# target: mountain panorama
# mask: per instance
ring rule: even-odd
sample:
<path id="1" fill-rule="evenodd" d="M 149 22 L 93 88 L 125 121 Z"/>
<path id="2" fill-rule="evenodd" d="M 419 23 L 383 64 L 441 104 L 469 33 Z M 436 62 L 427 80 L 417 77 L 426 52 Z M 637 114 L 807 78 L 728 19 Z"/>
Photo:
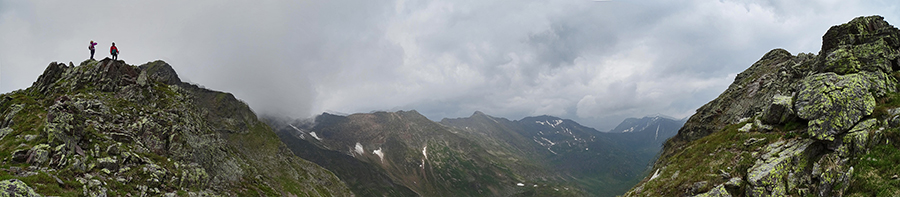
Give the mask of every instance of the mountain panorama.
<path id="1" fill-rule="evenodd" d="M 308 120 L 258 115 L 234 95 L 183 82 L 169 64 L 160 60 L 136 66 L 117 59 L 85 60 L 78 65 L 52 62 L 30 87 L 0 95 L 0 196 L 618 196 L 900 196 L 898 185 L 900 150 L 900 96 L 897 79 L 900 75 L 900 31 L 879 16 L 869 16 L 831 27 L 822 38 L 822 48 L 818 54 L 792 54 L 782 49 L 773 49 L 739 75 L 724 93 L 700 108 L 686 121 L 660 116 L 626 119 L 611 131 L 601 132 L 568 119 L 540 116 L 511 120 L 475 111 L 471 116 L 433 121 L 413 110 L 339 115 L 324 113 Z"/>

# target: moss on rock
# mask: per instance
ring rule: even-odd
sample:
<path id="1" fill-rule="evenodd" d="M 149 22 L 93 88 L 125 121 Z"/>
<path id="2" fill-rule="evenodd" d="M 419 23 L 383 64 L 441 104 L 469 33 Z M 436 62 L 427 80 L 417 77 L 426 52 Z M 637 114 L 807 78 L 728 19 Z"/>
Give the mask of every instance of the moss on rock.
<path id="1" fill-rule="evenodd" d="M 821 73 L 806 78 L 802 81 L 795 105 L 798 117 L 808 120 L 808 132 L 811 137 L 820 140 L 833 141 L 836 135 L 846 132 L 849 129 L 858 121 L 865 116 L 869 115 L 873 112 L 875 105 L 875 98 L 869 91 L 870 84 L 868 79 L 862 74 L 851 74 L 842 76 L 832 73 Z"/>
<path id="2" fill-rule="evenodd" d="M 34 190 L 25 183 L 19 180 L 15 179 L 9 179 L 7 180 L 0 181 L 0 196 L 19 197 L 39 197 L 42 195 L 37 194 Z"/>

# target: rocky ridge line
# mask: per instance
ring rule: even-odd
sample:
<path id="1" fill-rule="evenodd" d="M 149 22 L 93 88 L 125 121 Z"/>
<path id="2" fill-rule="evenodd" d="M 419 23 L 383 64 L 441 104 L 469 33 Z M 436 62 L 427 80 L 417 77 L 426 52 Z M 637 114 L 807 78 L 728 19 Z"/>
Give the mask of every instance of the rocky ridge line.
<path id="1" fill-rule="evenodd" d="M 789 196 L 898 195 L 898 188 L 879 190 L 865 187 L 885 178 L 875 175 L 893 170 L 879 165 L 877 155 L 892 155 L 896 146 L 891 144 L 891 139 L 897 139 L 900 126 L 900 95 L 897 91 L 900 66 L 900 30 L 890 25 L 879 16 L 857 17 L 846 24 L 831 27 L 823 37 L 822 48 L 818 55 L 810 54 L 793 55 L 782 49 L 772 50 L 746 70 L 737 76 L 731 86 L 717 98 L 698 109 L 676 136 L 667 142 L 660 158 L 654 166 L 658 173 L 646 178 L 625 196 L 661 195 L 666 196 Z"/>
<path id="2" fill-rule="evenodd" d="M 137 66 L 127 65 L 124 61 L 105 60 L 86 60 L 78 66 L 52 62 L 30 88 L 0 95 L 0 151 L 12 153 L 8 155 L 0 155 L 0 177 L 14 177 L 18 180 L 0 182 L 0 187 L 31 188 L 38 193 L 46 195 L 111 196 L 127 195 L 132 196 L 258 195 L 273 196 L 354 196 L 347 187 L 330 172 L 312 163 L 297 157 L 283 144 L 269 127 L 260 121 L 248 106 L 230 94 L 209 90 L 181 81 L 171 66 L 160 60 Z M 5 194 L 22 194 L 7 190 Z"/>

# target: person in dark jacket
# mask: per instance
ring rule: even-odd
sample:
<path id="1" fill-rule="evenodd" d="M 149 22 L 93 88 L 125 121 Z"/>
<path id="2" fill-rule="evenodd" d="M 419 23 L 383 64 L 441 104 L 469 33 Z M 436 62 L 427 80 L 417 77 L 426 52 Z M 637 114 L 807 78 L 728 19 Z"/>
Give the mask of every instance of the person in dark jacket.
<path id="1" fill-rule="evenodd" d="M 90 59 L 95 59 L 93 58 L 95 51 L 95 47 L 93 46 L 97 45 L 97 43 L 91 40 L 88 48 L 89 49 L 91 54 Z"/>
<path id="2" fill-rule="evenodd" d="M 117 60 L 117 56 L 119 53 L 119 51 L 115 45 L 115 44 L 113 41 L 111 48 L 110 47 L 110 52 L 112 56 L 113 60 Z"/>

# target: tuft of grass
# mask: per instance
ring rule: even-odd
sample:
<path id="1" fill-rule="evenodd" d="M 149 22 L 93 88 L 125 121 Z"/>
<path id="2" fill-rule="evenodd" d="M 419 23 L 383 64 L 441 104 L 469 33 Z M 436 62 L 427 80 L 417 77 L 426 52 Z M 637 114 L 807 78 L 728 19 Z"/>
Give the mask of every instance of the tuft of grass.
<path id="1" fill-rule="evenodd" d="M 889 145 L 880 145 L 870 149 L 870 153 L 860 158 L 856 161 L 855 170 L 857 170 L 852 179 L 851 185 L 847 193 L 852 194 L 864 194 L 864 196 L 900 196 L 900 180 L 892 178 L 893 176 L 900 175 L 900 165 L 895 165 L 900 162 L 900 151 L 897 146 Z"/>
<path id="2" fill-rule="evenodd" d="M 872 114 L 872 117 L 882 119 L 889 115 L 887 111 L 889 109 L 900 107 L 900 92 L 891 92 L 883 97 L 877 99 L 876 107 Z"/>

